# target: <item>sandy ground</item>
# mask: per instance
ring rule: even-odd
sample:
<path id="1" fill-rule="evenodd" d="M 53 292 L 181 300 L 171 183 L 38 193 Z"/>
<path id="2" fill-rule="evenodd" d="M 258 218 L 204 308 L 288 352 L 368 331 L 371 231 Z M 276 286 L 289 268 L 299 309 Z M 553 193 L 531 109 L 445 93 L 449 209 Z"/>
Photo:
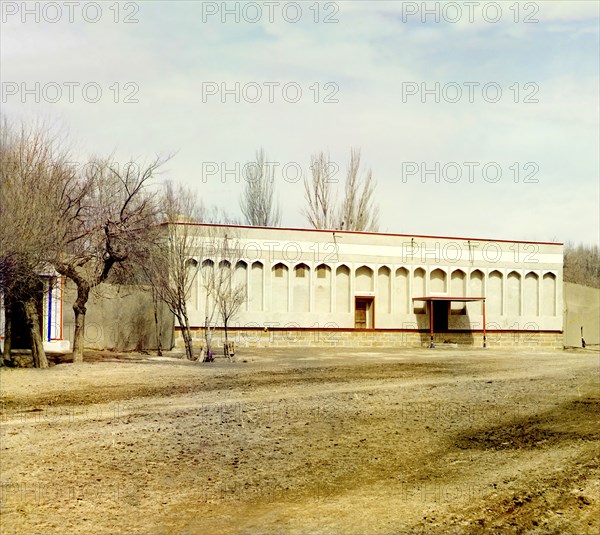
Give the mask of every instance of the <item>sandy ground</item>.
<path id="1" fill-rule="evenodd" d="M 323 349 L 247 350 L 233 363 L 198 364 L 171 357 L 89 354 L 84 365 L 59 364 L 47 370 L 1 370 L 1 534 L 128 533 L 175 534 L 348 533 L 534 533 L 579 534 L 600 532 L 599 440 L 599 356 L 597 352 L 514 352 L 494 350 L 396 350 L 362 351 Z"/>

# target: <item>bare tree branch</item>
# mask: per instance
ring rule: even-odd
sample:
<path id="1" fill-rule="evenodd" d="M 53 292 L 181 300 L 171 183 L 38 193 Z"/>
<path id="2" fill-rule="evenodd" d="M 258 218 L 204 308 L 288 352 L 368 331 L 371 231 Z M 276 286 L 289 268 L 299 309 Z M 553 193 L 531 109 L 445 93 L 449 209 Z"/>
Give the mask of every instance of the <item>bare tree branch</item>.
<path id="1" fill-rule="evenodd" d="M 51 275 L 51 267 L 47 261 L 48 252 L 55 246 L 56 233 L 60 226 L 53 208 L 53 201 L 60 192 L 65 192 L 72 177 L 72 170 L 67 166 L 68 154 L 44 127 L 29 128 L 22 126 L 18 129 L 3 119 L 0 136 L 0 291 L 3 297 L 8 329 L 5 335 L 4 355 L 10 358 L 10 326 L 13 307 L 18 306 L 23 311 L 29 332 L 33 359 L 36 367 L 48 367 L 39 326 L 38 305 L 44 290 L 51 289 L 51 284 L 42 285 L 40 277 L 43 273 Z"/>
<path id="2" fill-rule="evenodd" d="M 360 231 L 378 231 L 379 209 L 374 200 L 375 182 L 370 169 L 362 178 L 360 174 L 360 149 L 352 149 L 347 171 L 343 198 L 340 205 L 336 207 L 337 203 L 333 186 L 335 182 L 332 175 L 332 170 L 336 168 L 328 156 L 321 152 L 311 157 L 311 178 L 304 177 L 305 197 L 307 204 L 303 212 L 310 226 L 319 229 L 340 229 Z"/>
<path id="3" fill-rule="evenodd" d="M 195 222 L 203 216 L 203 209 L 197 201 L 196 195 L 189 189 L 182 186 L 175 187 L 171 182 L 167 182 L 160 200 L 160 223 L 147 236 L 145 252 L 138 257 L 140 270 L 144 273 L 147 284 L 151 286 L 154 295 L 167 306 L 176 318 L 181 330 L 187 358 L 194 359 L 187 303 L 191 290 L 199 271 L 199 264 L 195 258 L 198 254 L 193 226 L 184 223 Z"/>
<path id="4" fill-rule="evenodd" d="M 361 179 L 360 174 L 360 162 L 361 158 L 359 149 L 352 149 L 346 177 L 344 198 L 336 217 L 337 223 L 335 228 L 357 231 L 378 231 L 379 209 L 374 200 L 375 183 L 370 168 Z"/>
<path id="5" fill-rule="evenodd" d="M 309 223 L 313 228 L 320 229 L 330 229 L 335 228 L 335 197 L 332 189 L 333 179 L 331 174 L 332 166 L 329 156 L 322 152 L 312 156 L 310 169 L 312 178 L 304 177 L 305 198 L 308 205 L 304 208 L 303 212 Z"/>
<path id="6" fill-rule="evenodd" d="M 583 244 L 576 245 L 568 241 L 564 248 L 564 278 L 565 282 L 570 282 L 592 287 L 600 288 L 600 250 L 597 245 L 591 245 L 587 246 Z"/>
<path id="7" fill-rule="evenodd" d="M 219 261 L 216 274 L 214 291 L 216 306 L 223 324 L 225 338 L 224 355 L 230 359 L 233 355 L 228 336 L 228 329 L 231 322 L 247 299 L 247 285 L 246 280 L 236 276 L 240 264 L 242 247 L 235 235 L 230 234 L 234 231 L 230 229 L 217 241 L 217 257 Z"/>
<path id="8" fill-rule="evenodd" d="M 73 307 L 75 315 L 75 327 L 73 347 L 73 357 L 75 362 L 83 361 L 83 337 L 85 326 L 86 305 L 91 291 L 107 280 L 114 267 L 129 260 L 138 253 L 137 248 L 144 234 L 156 223 L 156 206 L 147 186 L 165 160 L 158 157 L 142 168 L 136 162 L 129 162 L 122 171 L 113 159 L 93 160 L 85 168 L 85 172 L 74 179 L 66 195 L 61 195 L 55 205 L 58 225 L 62 230 L 53 251 L 52 262 L 58 272 L 73 281 L 77 288 L 77 297 Z"/>
<path id="9" fill-rule="evenodd" d="M 274 167 L 270 165 L 263 149 L 256 152 L 256 160 L 248 165 L 248 174 L 243 192 L 240 198 L 240 207 L 245 219 L 245 223 L 252 226 L 261 226 L 276 227 L 280 225 L 281 221 L 281 213 L 278 201 L 275 196 L 275 184 Z"/>

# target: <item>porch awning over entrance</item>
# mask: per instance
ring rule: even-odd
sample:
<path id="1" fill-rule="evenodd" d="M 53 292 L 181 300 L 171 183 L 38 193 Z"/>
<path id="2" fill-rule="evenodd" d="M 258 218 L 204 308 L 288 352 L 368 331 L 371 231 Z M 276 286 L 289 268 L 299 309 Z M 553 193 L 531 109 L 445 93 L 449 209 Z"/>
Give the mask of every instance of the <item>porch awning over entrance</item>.
<path id="1" fill-rule="evenodd" d="M 484 301 L 487 299 L 484 297 L 459 297 L 437 296 L 425 296 L 423 297 L 414 297 L 412 301 L 448 301 L 465 302 L 480 301 Z"/>
<path id="2" fill-rule="evenodd" d="M 421 297 L 414 297 L 412 301 L 421 301 L 428 302 L 430 326 L 430 348 L 434 348 L 434 310 L 433 301 L 460 302 L 467 302 L 482 301 L 483 320 L 483 347 L 486 348 L 486 309 L 485 305 L 486 297 L 463 297 L 441 296 L 425 296 Z"/>

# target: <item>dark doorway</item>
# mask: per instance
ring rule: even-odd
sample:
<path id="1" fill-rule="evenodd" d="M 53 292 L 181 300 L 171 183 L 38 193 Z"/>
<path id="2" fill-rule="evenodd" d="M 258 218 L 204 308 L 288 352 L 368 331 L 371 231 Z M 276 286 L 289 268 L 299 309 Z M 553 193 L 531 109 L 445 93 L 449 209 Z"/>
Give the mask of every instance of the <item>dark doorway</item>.
<path id="1" fill-rule="evenodd" d="M 20 300 L 11 304 L 9 313 L 11 324 L 11 347 L 15 349 L 31 349 L 31 337 L 25 313 L 24 306 Z M 44 323 L 43 306 L 43 284 L 41 281 L 36 284 L 35 295 L 36 306 L 38 314 L 40 334 L 43 341 L 45 335 L 43 327 Z"/>
<path id="2" fill-rule="evenodd" d="M 23 305 L 19 302 L 12 304 L 10 312 L 11 330 L 11 347 L 15 349 L 29 349 L 31 346 L 31 340 Z"/>
<path id="3" fill-rule="evenodd" d="M 374 328 L 374 305 L 373 307 L 374 297 L 355 297 L 355 328 L 360 329 L 370 329 Z"/>
<path id="4" fill-rule="evenodd" d="M 435 332 L 444 332 L 448 331 L 448 315 L 450 302 L 446 301 L 432 301 L 433 309 L 433 326 Z"/>

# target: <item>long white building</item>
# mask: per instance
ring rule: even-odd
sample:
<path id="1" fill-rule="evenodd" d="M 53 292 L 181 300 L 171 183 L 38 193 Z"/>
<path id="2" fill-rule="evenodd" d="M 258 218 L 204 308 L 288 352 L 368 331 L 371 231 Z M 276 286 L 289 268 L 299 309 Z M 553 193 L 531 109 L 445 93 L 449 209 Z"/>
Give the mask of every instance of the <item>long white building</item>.
<path id="1" fill-rule="evenodd" d="M 188 302 L 190 318 L 200 344 L 206 316 L 211 306 L 203 282 L 203 272 L 233 262 L 237 280 L 247 287 L 246 300 L 233 322 L 236 339 L 240 345 L 338 344 L 345 345 L 430 345 L 432 330 L 435 343 L 452 342 L 484 345 L 484 329 L 488 345 L 562 346 L 563 312 L 562 280 L 563 245 L 556 243 L 358 232 L 209 225 L 193 225 L 198 246 L 189 263 L 198 270 Z M 221 258 L 218 249 L 210 246 L 217 236 L 235 244 L 235 257 Z M 221 328 L 219 317 L 214 314 L 212 323 Z"/>

